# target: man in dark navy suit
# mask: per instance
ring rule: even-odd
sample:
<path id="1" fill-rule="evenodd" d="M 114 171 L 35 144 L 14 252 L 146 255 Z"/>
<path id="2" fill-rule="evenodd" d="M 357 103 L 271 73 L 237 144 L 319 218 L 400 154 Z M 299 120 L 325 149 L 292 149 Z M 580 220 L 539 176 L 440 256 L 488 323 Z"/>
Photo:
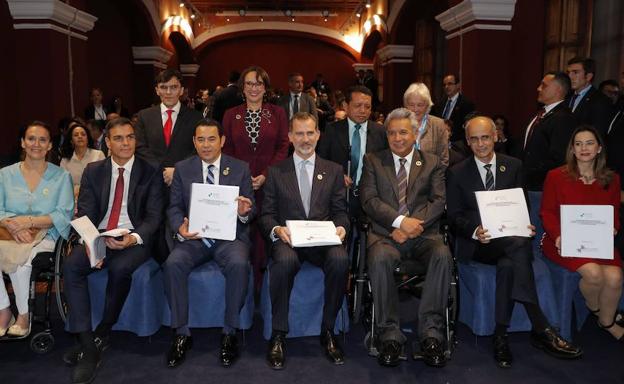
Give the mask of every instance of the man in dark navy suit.
<path id="1" fill-rule="evenodd" d="M 494 152 L 494 146 L 497 139 L 495 123 L 489 118 L 477 115 L 466 123 L 466 140 L 474 155 L 457 164 L 448 171 L 447 204 L 449 219 L 457 237 L 456 244 L 456 256 L 458 260 L 466 262 L 472 260 L 482 263 L 496 265 L 496 283 L 494 357 L 501 369 L 511 367 L 512 359 L 506 332 L 509 325 L 515 301 L 521 302 L 527 311 L 533 327 L 531 334 L 532 344 L 552 355 L 562 358 L 575 358 L 581 355 L 582 351 L 561 338 L 549 324 L 539 306 L 532 266 L 533 256 L 530 237 L 511 236 L 491 240 L 487 228 L 482 227 L 475 195 L 476 191 L 500 190 L 522 187 L 522 175 L 521 162 L 515 158 Z M 531 225 L 529 229 L 533 236 L 535 228 Z"/>
<path id="2" fill-rule="evenodd" d="M 167 210 L 167 217 L 171 226 L 177 233 L 178 241 L 163 266 L 165 290 L 171 310 L 171 328 L 176 330 L 173 340 L 166 357 L 168 366 L 173 368 L 181 364 L 184 360 L 186 352 L 192 345 L 191 333 L 188 327 L 188 277 L 193 269 L 211 260 L 215 260 L 225 277 L 225 316 L 221 342 L 220 358 L 222 366 L 230 366 L 239 356 L 236 334 L 240 321 L 239 316 L 247 293 L 250 267 L 249 260 L 250 241 L 248 223 L 254 218 L 255 210 L 250 171 L 246 163 L 229 156 L 222 154 L 221 150 L 226 140 L 221 125 L 213 120 L 200 120 L 196 125 L 193 141 L 197 154 L 176 164 L 170 192 L 170 204 Z M 189 215 L 191 188 L 193 183 L 239 186 L 236 238 L 232 241 L 201 238 L 197 233 L 189 233 Z"/>
<path id="3" fill-rule="evenodd" d="M 107 159 L 89 164 L 83 174 L 78 202 L 77 217 L 86 216 L 101 230 L 120 228 L 130 229 L 131 233 L 118 238 L 106 238 L 106 257 L 95 269 L 91 268 L 85 247 L 77 244 L 63 263 L 64 290 L 69 309 L 67 326 L 69 331 L 78 334 L 79 345 L 66 353 L 63 358 L 66 363 L 76 366 L 71 380 L 75 383 L 91 382 L 101 361 L 100 353 L 108 347 L 111 328 L 116 323 L 130 290 L 132 273 L 151 256 L 150 247 L 155 233 L 162 221 L 164 205 L 162 177 L 158 166 L 134 156 L 136 139 L 134 130 L 128 118 L 117 118 L 107 123 L 105 140 L 112 156 Z M 92 333 L 89 294 L 87 276 L 101 267 L 108 268 L 108 280 L 102 321 Z"/>
<path id="4" fill-rule="evenodd" d="M 461 88 L 459 75 L 455 74 L 447 74 L 443 79 L 443 87 L 446 98 L 433 107 L 432 114 L 446 120 L 451 120 L 453 123 L 451 136 L 449 140 L 452 142 L 454 141 L 463 140 L 464 134 L 464 125 L 466 116 L 475 110 L 475 106 L 473 102 L 466 98 L 464 94 L 460 92 Z"/>

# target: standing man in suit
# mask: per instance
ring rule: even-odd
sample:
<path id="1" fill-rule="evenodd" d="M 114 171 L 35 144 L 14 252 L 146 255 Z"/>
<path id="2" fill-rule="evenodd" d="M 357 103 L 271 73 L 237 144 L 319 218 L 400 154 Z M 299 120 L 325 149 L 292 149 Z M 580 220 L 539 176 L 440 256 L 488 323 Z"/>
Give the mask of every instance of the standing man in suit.
<path id="1" fill-rule="evenodd" d="M 578 124 L 586 124 L 594 126 L 603 136 L 606 135 L 610 121 L 613 115 L 613 110 L 609 99 L 601 92 L 592 85 L 592 81 L 595 75 L 595 61 L 590 58 L 576 57 L 568 60 L 567 72 L 571 81 L 571 88 L 573 92 L 569 96 L 566 103 L 577 120 Z"/>
<path id="2" fill-rule="evenodd" d="M 103 94 L 101 89 L 96 87 L 91 90 L 90 94 L 90 98 L 91 104 L 85 109 L 84 116 L 86 120 L 91 120 L 91 119 L 103 121 L 105 122 L 107 119 L 106 117 L 109 112 L 108 108 L 103 105 Z"/>
<path id="3" fill-rule="evenodd" d="M 78 334 L 79 345 L 64 354 L 63 358 L 66 363 L 75 366 L 72 376 L 72 383 L 86 383 L 92 381 L 101 362 L 101 352 L 109 346 L 109 333 L 117 320 L 130 290 L 133 272 L 150 257 L 150 248 L 154 235 L 161 223 L 164 208 L 162 176 L 158 167 L 134 155 L 136 142 L 135 131 L 129 119 L 119 118 L 108 122 L 106 141 L 112 157 L 88 165 L 83 174 L 78 201 L 78 217 L 87 216 L 101 231 L 119 228 L 127 228 L 132 232 L 119 238 L 105 238 L 106 258 L 92 269 L 84 245 L 76 245 L 63 263 L 64 290 L 69 309 L 67 327 L 70 332 Z M 108 280 L 102 321 L 92 333 L 89 294 L 87 276 L 103 267 L 108 268 Z"/>
<path id="4" fill-rule="evenodd" d="M 319 144 L 318 153 L 321 158 L 335 162 L 343 167 L 345 185 L 349 190 L 349 212 L 351 216 L 361 216 L 361 211 L 360 199 L 358 187 L 362 173 L 363 158 L 366 153 L 372 153 L 388 148 L 388 143 L 383 126 L 370 120 L 372 105 L 372 92 L 367 88 L 360 85 L 349 87 L 346 93 L 347 109 L 347 118 L 328 125 Z"/>
<path id="5" fill-rule="evenodd" d="M 288 75 L 289 94 L 282 96 L 279 100 L 278 105 L 282 107 L 286 111 L 289 121 L 296 112 L 307 112 L 313 115 L 318 122 L 317 106 L 311 96 L 303 92 L 304 86 L 304 81 L 303 76 L 299 73 L 292 73 Z"/>
<path id="6" fill-rule="evenodd" d="M 371 223 L 371 229 L 368 239 L 368 255 L 367 264 L 375 307 L 375 317 L 378 334 L 378 363 L 384 366 L 395 366 L 399 364 L 399 359 L 406 337 L 401 331 L 399 323 L 399 300 L 394 278 L 394 271 L 401 261 L 408 258 L 417 259 L 426 270 L 426 278 L 418 311 L 419 319 L 418 333 L 425 363 L 432 366 L 441 367 L 446 363 L 442 348 L 445 321 L 443 316 L 447 301 L 451 275 L 452 257 L 439 232 L 439 221 L 445 207 L 445 188 L 444 179 L 445 167 L 437 156 L 415 149 L 416 135 L 418 124 L 412 112 L 405 108 L 394 109 L 387 117 L 385 124 L 390 149 L 365 156 L 363 173 L 360 185 L 362 206 Z"/>
<path id="7" fill-rule="evenodd" d="M 486 117 L 478 116 L 469 120 L 466 125 L 466 139 L 473 155 L 450 169 L 448 173 L 447 202 L 449 220 L 457 237 L 456 250 L 458 260 L 466 262 L 472 260 L 482 263 L 496 266 L 495 320 L 496 324 L 493 342 L 494 346 L 494 358 L 500 368 L 511 368 L 513 358 L 509 346 L 507 332 L 515 301 L 522 302 L 532 323 L 531 344 L 557 357 L 566 358 L 575 358 L 581 356 L 582 351 L 561 338 L 548 322 L 539 306 L 532 264 L 533 256 L 530 238 L 516 236 L 499 238 L 491 240 L 487 228 L 482 227 L 475 195 L 475 191 L 483 191 L 522 188 L 522 171 L 521 162 L 515 158 L 494 152 L 494 146 L 497 140 L 496 127 L 494 121 Z M 535 227 L 531 225 L 530 230 L 534 236 Z"/>
<path id="8" fill-rule="evenodd" d="M 222 124 L 224 115 L 227 110 L 238 105 L 242 104 L 244 100 L 241 94 L 241 90 L 237 85 L 240 77 L 240 73 L 236 71 L 232 71 L 229 76 L 226 88 L 218 92 L 215 96 L 212 115 L 213 119 Z"/>
<path id="9" fill-rule="evenodd" d="M 323 317 L 321 331 L 321 344 L 328 359 L 336 365 L 341 365 L 345 362 L 343 352 L 333 334 L 335 321 L 345 293 L 347 280 L 348 260 L 344 245 L 304 248 L 292 248 L 290 234 L 285 220 L 306 220 L 333 221 L 337 229 L 337 234 L 343 241 L 349 228 L 349 219 L 347 214 L 342 170 L 339 166 L 316 155 L 315 148 L 320 135 L 316 119 L 308 112 L 297 112 L 290 121 L 289 138 L 294 147 L 294 155 L 269 168 L 268 177 L 264 187 L 265 194 L 260 223 L 262 231 L 272 242 L 272 262 L 270 266 L 270 294 L 272 306 L 272 334 L 267 355 L 267 360 L 270 367 L 277 370 L 284 368 L 285 355 L 284 348 L 288 325 L 289 300 L 295 276 L 299 270 L 303 261 L 308 261 L 323 269 L 325 276 L 325 291 Z"/>
<path id="10" fill-rule="evenodd" d="M 453 74 L 447 74 L 443 79 L 443 88 L 446 95 L 446 99 L 438 104 L 434 109 L 434 115 L 446 120 L 450 120 L 453 122 L 452 133 L 450 139 L 451 142 L 464 139 L 464 130 L 463 128 L 466 116 L 475 110 L 475 106 L 473 102 L 467 99 L 460 91 L 461 88 L 459 75 Z"/>
<path id="11" fill-rule="evenodd" d="M 193 269 L 211 260 L 215 260 L 226 278 L 225 298 L 226 308 L 221 340 L 220 357 L 221 364 L 226 367 L 232 365 L 239 355 L 236 333 L 240 323 L 239 314 L 243 306 L 247 292 L 250 268 L 249 259 L 250 241 L 248 223 L 255 216 L 255 211 L 250 171 L 246 163 L 221 153 L 222 148 L 226 140 L 221 125 L 213 120 L 201 120 L 196 125 L 193 141 L 197 154 L 176 164 L 173 182 L 170 193 L 170 202 L 167 215 L 171 228 L 176 228 L 178 241 L 163 266 L 165 290 L 171 310 L 171 327 L 175 332 L 171 346 L 166 356 L 167 365 L 172 368 L 178 366 L 184 361 L 186 352 L 192 345 L 191 333 L 188 327 L 188 277 Z M 238 217 L 235 240 L 231 241 L 202 238 L 196 233 L 189 232 L 188 214 L 190 209 L 191 188 L 193 183 L 201 183 L 239 186 L 238 209 Z"/>

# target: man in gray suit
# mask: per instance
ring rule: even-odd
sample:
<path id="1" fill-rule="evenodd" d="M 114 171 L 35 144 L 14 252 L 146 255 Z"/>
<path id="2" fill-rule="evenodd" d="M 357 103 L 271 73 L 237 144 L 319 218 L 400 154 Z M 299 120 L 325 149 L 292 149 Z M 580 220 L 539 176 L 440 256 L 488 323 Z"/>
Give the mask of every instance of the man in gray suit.
<path id="1" fill-rule="evenodd" d="M 303 261 L 307 261 L 323 269 L 325 276 L 325 289 L 324 306 L 321 333 L 321 343 L 328 359 L 337 366 L 344 363 L 343 352 L 333 334 L 335 321 L 345 293 L 349 260 L 344 245 L 320 247 L 292 248 L 290 232 L 286 226 L 286 220 L 305 220 L 332 221 L 337 229 L 336 233 L 343 241 L 349 228 L 349 220 L 346 208 L 346 198 L 342 170 L 339 165 L 321 158 L 315 154 L 315 147 L 320 135 L 317 122 L 313 116 L 306 112 L 299 112 L 290 121 L 289 138 L 294 147 L 294 155 L 269 168 L 267 180 L 264 186 L 264 200 L 259 223 L 262 231 L 271 241 L 272 257 L 270 268 L 270 294 L 272 306 L 272 334 L 267 355 L 268 365 L 274 369 L 283 369 L 285 336 L 288 332 L 289 300 L 295 277 Z"/>
<path id="2" fill-rule="evenodd" d="M 395 269 L 401 261 L 410 258 L 419 262 L 427 272 L 419 308 L 419 334 L 424 361 L 428 365 L 440 367 L 446 363 L 442 349 L 444 321 L 443 313 L 447 302 L 451 275 L 452 258 L 439 233 L 439 220 L 445 205 L 444 167 L 437 156 L 419 151 L 414 147 L 418 125 L 412 112 L 400 107 L 389 114 L 385 123 L 390 150 L 365 155 L 360 189 L 362 206 L 371 223 L 371 229 L 368 239 L 368 256 L 367 263 L 375 308 L 375 319 L 379 337 L 379 351 L 378 362 L 384 366 L 398 366 L 402 345 L 407 341 L 399 326 L 399 301 L 393 275 Z"/>
<path id="3" fill-rule="evenodd" d="M 303 76 L 299 73 L 291 73 L 288 77 L 289 93 L 281 97 L 278 102 L 278 105 L 282 107 L 287 113 L 289 121 L 296 112 L 307 112 L 314 116 L 314 117 L 318 122 L 318 116 L 315 102 L 307 93 L 303 92 L 304 86 L 304 81 Z"/>

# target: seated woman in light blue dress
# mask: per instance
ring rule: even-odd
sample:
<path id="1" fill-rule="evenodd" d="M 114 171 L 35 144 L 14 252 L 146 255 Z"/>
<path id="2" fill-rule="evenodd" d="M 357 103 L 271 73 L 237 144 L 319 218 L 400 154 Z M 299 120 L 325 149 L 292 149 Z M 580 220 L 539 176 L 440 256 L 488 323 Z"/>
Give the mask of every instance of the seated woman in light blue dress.
<path id="1" fill-rule="evenodd" d="M 4 280 L 0 277 L 0 337 L 8 333 L 11 336 L 26 336 L 29 332 L 29 319 L 28 298 L 32 259 L 39 252 L 52 251 L 59 236 L 68 237 L 74 205 L 72 182 L 69 173 L 57 166 L 46 161 L 46 155 L 52 149 L 50 130 L 46 123 L 34 122 L 27 126 L 22 135 L 21 144 L 25 155 L 24 160 L 0 170 L 0 225 L 3 229 L 4 237 L 0 244 L 0 270 L 10 275 L 19 316 L 14 320 Z"/>

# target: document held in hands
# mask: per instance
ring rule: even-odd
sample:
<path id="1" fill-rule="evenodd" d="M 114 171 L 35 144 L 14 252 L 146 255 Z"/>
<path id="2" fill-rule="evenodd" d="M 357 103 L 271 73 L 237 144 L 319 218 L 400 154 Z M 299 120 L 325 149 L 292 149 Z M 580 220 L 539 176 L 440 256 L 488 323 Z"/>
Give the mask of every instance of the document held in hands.
<path id="1" fill-rule="evenodd" d="M 561 205 L 560 210 L 561 232 L 561 257 L 580 257 L 598 259 L 613 259 L 614 255 L 614 210 L 612 205 Z"/>
<path id="2" fill-rule="evenodd" d="M 532 232 L 528 227 L 530 224 L 530 220 L 527 206 L 524 194 L 521 188 L 488 191 L 477 191 L 475 193 L 480 215 L 482 228 L 487 229 L 491 239 L 513 236 L 530 237 Z"/>
<path id="3" fill-rule="evenodd" d="M 106 257 L 106 245 L 104 241 L 104 237 L 118 237 L 130 233 L 130 229 L 118 228 L 100 233 L 99 231 L 86 215 L 71 221 L 72 228 L 73 227 L 83 240 L 85 247 L 87 247 L 89 251 L 89 258 L 91 267 L 95 267 L 98 263 Z"/>
<path id="4" fill-rule="evenodd" d="M 287 220 L 286 225 L 290 232 L 291 243 L 293 247 L 310 247 L 319 246 L 340 245 L 342 243 L 339 237 L 336 233 L 336 227 L 332 221 L 317 221 L 295 220 Z"/>
<path id="5" fill-rule="evenodd" d="M 199 183 L 193 183 L 191 187 L 189 222 L 189 233 L 197 232 L 201 237 L 215 239 L 226 240 L 233 241 L 236 237 L 236 233 L 238 205 L 239 187 L 235 186 L 219 185 Z"/>

